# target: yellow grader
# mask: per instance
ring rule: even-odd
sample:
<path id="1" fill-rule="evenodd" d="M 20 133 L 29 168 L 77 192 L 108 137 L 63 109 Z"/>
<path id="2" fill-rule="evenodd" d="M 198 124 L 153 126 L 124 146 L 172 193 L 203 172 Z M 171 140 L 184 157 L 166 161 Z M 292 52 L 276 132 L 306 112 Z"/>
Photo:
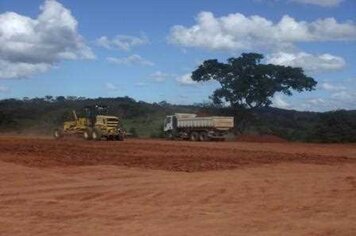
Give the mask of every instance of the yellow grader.
<path id="1" fill-rule="evenodd" d="M 119 118 L 115 116 L 110 116 L 106 115 L 107 111 L 106 107 L 95 105 L 97 106 L 88 106 L 84 108 L 84 117 L 78 117 L 76 111 L 73 110 L 73 120 L 64 122 L 61 128 L 55 129 L 53 134 L 54 138 L 59 139 L 65 136 L 82 136 L 86 140 L 96 140 L 98 141 L 103 139 L 110 140 L 124 141 L 125 132 L 120 126 Z"/>

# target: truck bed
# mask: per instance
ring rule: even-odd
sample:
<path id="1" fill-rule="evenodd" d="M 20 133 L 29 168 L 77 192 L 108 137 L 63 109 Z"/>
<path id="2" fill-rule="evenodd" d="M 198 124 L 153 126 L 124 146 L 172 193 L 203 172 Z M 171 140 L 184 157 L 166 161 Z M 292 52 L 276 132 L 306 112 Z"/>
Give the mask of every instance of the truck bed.
<path id="1" fill-rule="evenodd" d="M 210 116 L 212 117 L 177 117 L 177 127 L 180 128 L 212 128 L 220 130 L 228 130 L 234 127 L 234 118 L 232 117 L 214 116 Z"/>

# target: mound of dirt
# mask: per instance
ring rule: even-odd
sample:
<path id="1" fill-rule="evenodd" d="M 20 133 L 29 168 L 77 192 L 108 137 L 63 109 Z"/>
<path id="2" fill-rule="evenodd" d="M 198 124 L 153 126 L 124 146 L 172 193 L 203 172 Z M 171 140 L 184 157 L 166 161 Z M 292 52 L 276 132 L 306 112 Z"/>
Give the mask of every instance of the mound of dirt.
<path id="1" fill-rule="evenodd" d="M 267 143 L 284 143 L 288 142 L 287 140 L 277 136 L 273 135 L 249 135 L 245 134 L 247 135 L 241 135 L 236 138 L 237 141 L 242 142 L 250 142 Z"/>

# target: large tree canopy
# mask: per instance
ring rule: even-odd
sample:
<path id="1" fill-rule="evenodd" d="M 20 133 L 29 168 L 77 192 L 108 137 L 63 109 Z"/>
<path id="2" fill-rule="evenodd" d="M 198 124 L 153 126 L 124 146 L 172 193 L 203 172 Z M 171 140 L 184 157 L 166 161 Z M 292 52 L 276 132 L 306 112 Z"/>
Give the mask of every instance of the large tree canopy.
<path id="1" fill-rule="evenodd" d="M 271 100 L 275 93 L 280 92 L 290 96 L 293 90 L 299 92 L 306 91 L 310 91 L 314 89 L 317 83 L 313 78 L 305 75 L 302 68 L 296 68 L 288 66 L 284 66 L 269 64 L 261 64 L 261 60 L 263 59 L 263 55 L 255 53 L 243 53 L 240 57 L 227 59 L 227 63 L 222 63 L 215 59 L 204 61 L 192 74 L 192 80 L 197 81 L 217 80 L 220 84 L 222 88 L 215 90 L 212 96 L 213 102 L 217 104 L 221 104 L 225 101 L 233 107 L 243 107 L 249 109 L 272 105 Z"/>

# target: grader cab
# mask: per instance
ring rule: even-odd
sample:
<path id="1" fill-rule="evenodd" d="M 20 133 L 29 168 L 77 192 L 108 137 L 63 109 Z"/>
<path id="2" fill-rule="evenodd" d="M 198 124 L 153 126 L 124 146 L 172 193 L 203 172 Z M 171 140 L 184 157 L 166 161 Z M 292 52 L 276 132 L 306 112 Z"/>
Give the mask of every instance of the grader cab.
<path id="1" fill-rule="evenodd" d="M 111 116 L 107 115 L 107 107 L 101 106 L 95 105 L 97 106 L 89 106 L 85 107 L 83 112 L 83 116 L 79 117 L 75 111 L 73 111 L 73 119 L 68 121 L 64 122 L 62 127 L 55 130 L 53 134 L 56 139 L 61 138 L 65 136 L 81 136 L 87 140 L 100 140 L 104 138 L 107 140 L 113 140 L 124 141 L 124 130 L 120 126 L 120 122 L 119 118 L 115 116 Z"/>

